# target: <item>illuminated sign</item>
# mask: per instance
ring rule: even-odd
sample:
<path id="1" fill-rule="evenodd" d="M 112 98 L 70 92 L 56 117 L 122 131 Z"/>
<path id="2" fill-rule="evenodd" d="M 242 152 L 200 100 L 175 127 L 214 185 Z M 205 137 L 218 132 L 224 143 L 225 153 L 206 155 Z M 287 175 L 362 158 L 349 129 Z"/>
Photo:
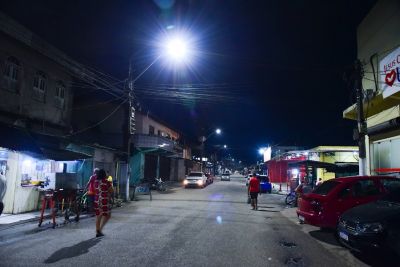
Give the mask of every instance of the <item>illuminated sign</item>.
<path id="1" fill-rule="evenodd" d="M 380 61 L 379 68 L 381 87 L 383 94 L 383 98 L 388 97 L 400 91 L 400 47 L 396 48 L 396 49 L 386 56 Z"/>

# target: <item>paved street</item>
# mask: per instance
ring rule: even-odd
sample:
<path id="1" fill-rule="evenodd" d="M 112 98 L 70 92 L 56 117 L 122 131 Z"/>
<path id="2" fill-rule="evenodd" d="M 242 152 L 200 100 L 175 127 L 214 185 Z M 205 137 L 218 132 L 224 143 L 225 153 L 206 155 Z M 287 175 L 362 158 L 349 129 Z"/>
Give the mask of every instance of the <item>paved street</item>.
<path id="1" fill-rule="evenodd" d="M 106 236 L 102 238 L 94 238 L 94 218 L 83 219 L 78 223 L 72 223 L 53 229 L 44 227 L 40 230 L 34 222 L 16 226 L 0 231 L 0 266 L 34 266 L 51 264 L 57 266 L 233 266 L 358 266 L 363 264 L 344 249 L 337 246 L 328 247 L 318 241 L 324 234 L 309 234 L 292 219 L 285 215 L 288 211 L 283 204 L 284 196 L 275 194 L 260 196 L 259 211 L 253 211 L 246 203 L 246 188 L 242 177 L 234 177 L 230 182 L 217 181 L 204 189 L 189 189 L 177 188 L 163 194 L 155 193 L 151 202 L 147 196 L 140 196 L 140 200 L 114 210 L 112 218 L 104 231 Z"/>

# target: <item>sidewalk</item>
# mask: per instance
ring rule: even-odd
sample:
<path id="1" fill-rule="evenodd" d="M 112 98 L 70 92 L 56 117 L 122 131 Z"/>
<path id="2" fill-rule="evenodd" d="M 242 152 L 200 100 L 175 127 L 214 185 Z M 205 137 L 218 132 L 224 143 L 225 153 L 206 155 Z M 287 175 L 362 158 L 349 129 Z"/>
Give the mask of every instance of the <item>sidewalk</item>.
<path id="1" fill-rule="evenodd" d="M 34 212 L 30 212 L 19 214 L 2 214 L 0 217 L 0 229 L 5 225 L 11 225 L 16 224 L 20 222 L 27 222 L 37 220 L 38 222 L 40 215 L 40 211 L 32 211 Z"/>
<path id="2" fill-rule="evenodd" d="M 4 214 L 0 215 L 0 231 L 5 228 L 15 225 L 32 222 L 39 222 L 40 215 L 40 211 L 31 211 L 33 212 L 29 212 L 18 214 Z M 181 182 L 173 181 L 166 181 L 167 189 L 173 191 L 178 189 L 182 187 L 182 183 Z M 48 209 L 45 211 L 44 218 L 45 220 L 49 220 L 51 219 L 51 215 L 49 210 Z M 81 219 L 88 217 L 87 213 L 79 215 Z M 56 219 L 60 220 L 60 219 L 64 220 L 63 217 L 58 216 Z"/>
<path id="3" fill-rule="evenodd" d="M 277 194 L 286 195 L 290 192 L 290 189 L 286 183 L 271 183 L 272 185 L 272 192 Z"/>

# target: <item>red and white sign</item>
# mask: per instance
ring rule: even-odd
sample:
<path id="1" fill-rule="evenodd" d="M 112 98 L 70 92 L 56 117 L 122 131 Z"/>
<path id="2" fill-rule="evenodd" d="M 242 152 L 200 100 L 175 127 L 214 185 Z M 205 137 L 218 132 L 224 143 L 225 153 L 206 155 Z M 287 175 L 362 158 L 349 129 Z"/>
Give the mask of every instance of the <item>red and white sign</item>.
<path id="1" fill-rule="evenodd" d="M 383 92 L 383 97 L 385 98 L 396 93 L 400 91 L 400 46 L 393 51 L 381 60 L 379 66 L 380 79 L 381 83 L 381 88 Z"/>

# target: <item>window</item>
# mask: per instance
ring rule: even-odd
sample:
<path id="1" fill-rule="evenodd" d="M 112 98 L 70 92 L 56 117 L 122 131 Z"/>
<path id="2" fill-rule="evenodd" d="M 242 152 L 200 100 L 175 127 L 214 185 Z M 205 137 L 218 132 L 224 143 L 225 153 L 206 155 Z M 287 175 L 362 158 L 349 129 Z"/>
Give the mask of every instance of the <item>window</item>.
<path id="1" fill-rule="evenodd" d="M 58 81 L 55 90 L 55 105 L 60 108 L 64 108 L 65 96 L 65 85 L 60 81 Z"/>
<path id="2" fill-rule="evenodd" d="M 45 74 L 43 72 L 39 71 L 38 71 L 35 76 L 34 78 L 33 89 L 33 98 L 37 100 L 42 101 L 44 102 L 45 98 L 45 93 L 47 85 L 47 78 Z"/>
<path id="3" fill-rule="evenodd" d="M 149 126 L 149 135 L 154 135 L 155 134 L 155 130 L 154 126 L 150 125 Z"/>
<path id="4" fill-rule="evenodd" d="M 18 81 L 19 76 L 20 64 L 18 60 L 14 57 L 9 57 L 6 62 L 6 65 L 4 73 L 5 78 L 15 81 Z"/>
<path id="5" fill-rule="evenodd" d="M 9 57 L 6 61 L 3 76 L 3 82 L 2 87 L 7 90 L 9 90 L 13 92 L 18 92 L 18 82 L 20 74 L 20 70 L 21 70 L 19 61 L 14 57 Z"/>
<path id="6" fill-rule="evenodd" d="M 328 194 L 341 183 L 333 180 L 329 180 L 323 183 L 313 191 L 313 193 L 321 195 L 326 195 Z"/>
<path id="7" fill-rule="evenodd" d="M 359 180 L 361 181 L 357 181 L 353 186 L 353 196 L 356 197 L 363 197 L 376 195 L 380 194 L 379 190 L 374 181 L 372 180 Z"/>
<path id="8" fill-rule="evenodd" d="M 383 179 L 381 181 L 385 189 L 390 192 L 400 189 L 400 179 Z"/>
<path id="9" fill-rule="evenodd" d="M 347 198 L 350 194 L 351 191 L 349 187 L 348 189 L 347 187 L 343 189 L 338 193 L 338 198 L 342 199 Z"/>

